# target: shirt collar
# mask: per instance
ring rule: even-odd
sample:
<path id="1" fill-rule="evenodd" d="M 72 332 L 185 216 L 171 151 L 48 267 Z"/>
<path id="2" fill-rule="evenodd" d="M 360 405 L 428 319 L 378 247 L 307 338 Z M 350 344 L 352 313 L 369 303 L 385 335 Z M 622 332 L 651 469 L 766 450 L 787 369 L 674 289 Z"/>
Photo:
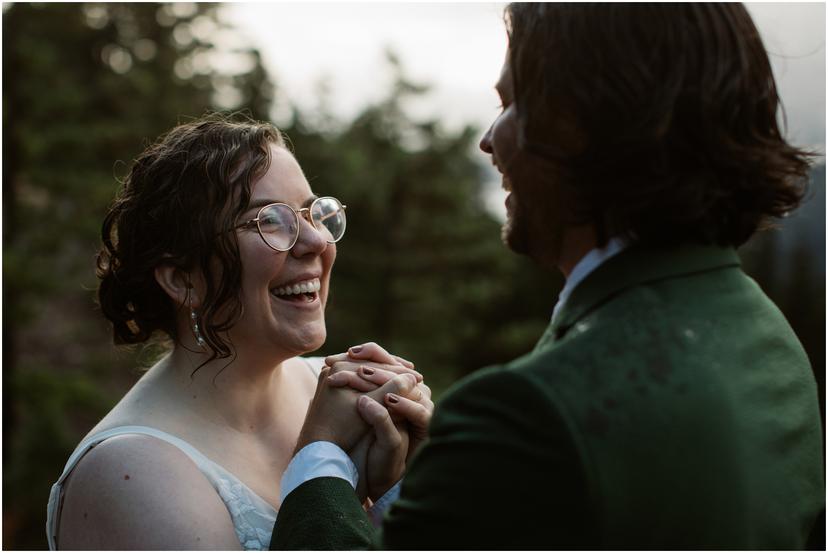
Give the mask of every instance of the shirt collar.
<path id="1" fill-rule="evenodd" d="M 605 247 L 601 248 L 594 248 L 587 253 L 575 266 L 567 279 L 556 304 L 553 310 L 552 319 L 553 321 L 568 299 L 574 289 L 591 273 L 607 260 L 621 252 L 630 244 L 620 237 L 614 237 L 608 241 Z"/>

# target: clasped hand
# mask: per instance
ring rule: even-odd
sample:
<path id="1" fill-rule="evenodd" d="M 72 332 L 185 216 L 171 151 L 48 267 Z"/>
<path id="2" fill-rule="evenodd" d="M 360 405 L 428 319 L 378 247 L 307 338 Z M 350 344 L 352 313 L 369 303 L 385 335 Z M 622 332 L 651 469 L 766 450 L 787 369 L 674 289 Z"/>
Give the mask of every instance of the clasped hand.
<path id="1" fill-rule="evenodd" d="M 348 352 L 328 357 L 319 378 L 315 395 L 310 405 L 297 446 L 297 450 L 315 441 L 328 441 L 336 444 L 349 454 L 359 472 L 358 494 L 362 500 L 369 499 L 376 501 L 401 478 L 407 461 L 425 439 L 433 408 L 430 389 L 423 382 L 423 378 L 411 362 L 390 354 L 374 342 L 350 348 Z"/>

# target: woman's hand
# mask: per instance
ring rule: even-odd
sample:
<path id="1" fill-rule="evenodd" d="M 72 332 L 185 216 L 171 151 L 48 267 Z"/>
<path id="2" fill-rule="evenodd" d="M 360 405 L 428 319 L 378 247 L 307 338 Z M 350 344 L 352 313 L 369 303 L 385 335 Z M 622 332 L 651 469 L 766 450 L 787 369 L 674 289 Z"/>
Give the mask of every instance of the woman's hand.
<path id="1" fill-rule="evenodd" d="M 429 425 L 434 408 L 434 404 L 431 400 L 431 390 L 426 384 L 420 383 L 405 395 L 387 393 L 382 399 L 382 404 L 387 410 L 392 420 L 396 422 L 405 421 L 408 425 L 410 440 L 405 458 L 406 463 L 427 438 Z M 363 367 L 356 373 L 340 373 L 335 377 L 329 377 L 330 385 L 336 386 L 346 382 L 351 385 L 356 378 L 370 382 L 372 386 L 377 387 L 384 385 L 395 377 L 395 373 L 381 369 L 374 369 Z M 371 420 L 367 419 L 362 409 L 362 404 L 360 400 L 358 407 L 365 421 L 374 426 Z"/>
<path id="2" fill-rule="evenodd" d="M 419 376 L 419 380 L 422 380 L 422 376 L 418 372 L 414 370 L 415 366 L 412 362 L 398 356 L 391 354 L 374 342 L 371 342 L 351 347 L 346 353 L 339 354 L 326 357 L 325 362 L 328 366 L 333 366 L 334 363 L 348 360 L 355 361 L 372 361 L 385 364 L 394 365 L 400 365 L 408 369 L 414 374 Z"/>
<path id="3" fill-rule="evenodd" d="M 326 357 L 325 362 L 330 369 L 330 375 L 345 371 L 356 372 L 362 367 L 373 368 L 381 368 L 396 374 L 410 373 L 416 377 L 418 383 L 423 381 L 423 376 L 414 369 L 414 364 L 400 357 L 392 355 L 375 343 L 371 342 L 363 345 L 351 347 L 348 352 Z M 370 381 L 359 379 L 348 380 L 349 385 L 358 391 L 365 392 L 370 391 L 376 388 Z"/>
<path id="4" fill-rule="evenodd" d="M 430 388 L 421 383 L 414 387 L 406 394 L 387 393 L 380 397 L 381 404 L 367 396 L 360 397 L 357 406 L 360 416 L 373 430 L 350 454 L 360 472 L 360 480 L 357 491 L 363 501 L 365 495 L 376 501 L 403 476 L 407 462 L 428 437 L 428 428 L 433 411 Z M 397 375 L 389 371 L 362 367 L 358 373 L 347 371 L 328 378 L 330 385 L 345 385 L 355 379 L 363 378 L 373 386 L 380 386 L 394 379 Z"/>
<path id="5" fill-rule="evenodd" d="M 390 394 L 382 400 L 391 414 L 394 421 L 404 420 L 410 424 L 411 438 L 406 458 L 410 458 L 426 438 L 433 407 L 430 388 L 422 381 L 422 375 L 413 369 L 414 364 L 400 357 L 392 355 L 375 343 L 371 342 L 363 345 L 351 347 L 347 353 L 326 357 L 326 365 L 331 367 L 328 383 L 334 387 L 348 387 L 363 392 L 373 391 L 399 374 L 408 373 L 414 374 L 418 381 L 418 386 L 405 397 Z"/>
<path id="6" fill-rule="evenodd" d="M 357 402 L 361 394 L 353 389 L 333 386 L 329 377 L 330 367 L 324 367 L 320 373 L 316 391 L 308 409 L 295 449 L 296 453 L 307 445 L 316 441 L 328 441 L 337 445 L 345 451 L 349 451 L 356 446 L 362 437 L 371 430 L 369 426 L 358 413 Z M 397 374 L 389 381 L 377 389 L 366 393 L 379 402 L 390 392 L 404 397 L 410 396 L 417 385 L 416 377 L 409 374 Z M 355 373 L 345 372 L 341 375 L 354 375 Z"/>
<path id="7" fill-rule="evenodd" d="M 414 369 L 414 364 L 407 360 L 391 354 L 373 342 L 350 348 L 348 352 L 326 358 L 326 364 L 331 368 L 327 384 L 333 387 L 347 387 L 363 392 L 372 391 L 385 384 L 401 373 L 411 373 L 417 378 L 418 386 L 405 395 L 389 393 L 376 398 L 380 403 L 369 398 L 359 399 L 358 408 L 361 417 L 375 430 L 363 439 L 348 453 L 361 473 L 357 491 L 362 501 L 367 496 L 376 501 L 401 478 L 408 460 L 425 440 L 433 408 L 430 388 L 422 382 L 422 375 Z"/>

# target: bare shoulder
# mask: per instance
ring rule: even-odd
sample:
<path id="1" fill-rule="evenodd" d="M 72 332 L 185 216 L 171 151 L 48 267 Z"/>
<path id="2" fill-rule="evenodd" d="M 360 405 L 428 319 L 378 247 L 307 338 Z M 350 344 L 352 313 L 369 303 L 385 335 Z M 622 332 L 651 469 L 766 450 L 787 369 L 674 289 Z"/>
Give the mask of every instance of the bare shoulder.
<path id="1" fill-rule="evenodd" d="M 240 545 L 227 509 L 210 483 L 186 454 L 174 446 L 156 438 L 142 435 L 122 435 L 105 440 L 86 454 L 66 481 L 58 539 L 59 549 L 238 549 Z"/>

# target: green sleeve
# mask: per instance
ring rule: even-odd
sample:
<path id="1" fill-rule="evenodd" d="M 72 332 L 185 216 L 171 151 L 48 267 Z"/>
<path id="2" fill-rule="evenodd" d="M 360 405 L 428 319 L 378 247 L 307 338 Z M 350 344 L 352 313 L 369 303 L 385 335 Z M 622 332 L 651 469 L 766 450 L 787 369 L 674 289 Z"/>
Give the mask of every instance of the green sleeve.
<path id="1" fill-rule="evenodd" d="M 342 479 L 322 478 L 308 481 L 288 495 L 281 509 L 271 545 L 271 549 L 366 549 L 372 547 L 407 550 L 452 549 L 544 549 L 589 547 L 595 534 L 586 527 L 588 499 L 583 468 L 564 421 L 539 386 L 507 369 L 489 369 L 473 376 L 448 392 L 434 413 L 428 441 L 412 461 L 402 485 L 400 498 L 386 516 L 381 533 L 374 533 L 350 485 Z"/>
<path id="2" fill-rule="evenodd" d="M 323 477 L 309 480 L 298 487 L 286 497 L 280 509 L 270 545 L 270 550 L 357 550 L 370 548 L 374 530 L 351 484 L 344 479 L 332 477 Z"/>
<path id="3" fill-rule="evenodd" d="M 383 527 L 383 546 L 388 549 L 537 549 L 578 548 L 591 545 L 595 534 L 585 526 L 592 517 L 587 511 L 589 503 L 584 469 L 565 422 L 542 386 L 511 370 L 495 368 L 478 373 L 449 392 L 436 411 L 432 423 L 429 442 L 413 460 L 403 483 L 400 499 L 390 509 Z"/>

